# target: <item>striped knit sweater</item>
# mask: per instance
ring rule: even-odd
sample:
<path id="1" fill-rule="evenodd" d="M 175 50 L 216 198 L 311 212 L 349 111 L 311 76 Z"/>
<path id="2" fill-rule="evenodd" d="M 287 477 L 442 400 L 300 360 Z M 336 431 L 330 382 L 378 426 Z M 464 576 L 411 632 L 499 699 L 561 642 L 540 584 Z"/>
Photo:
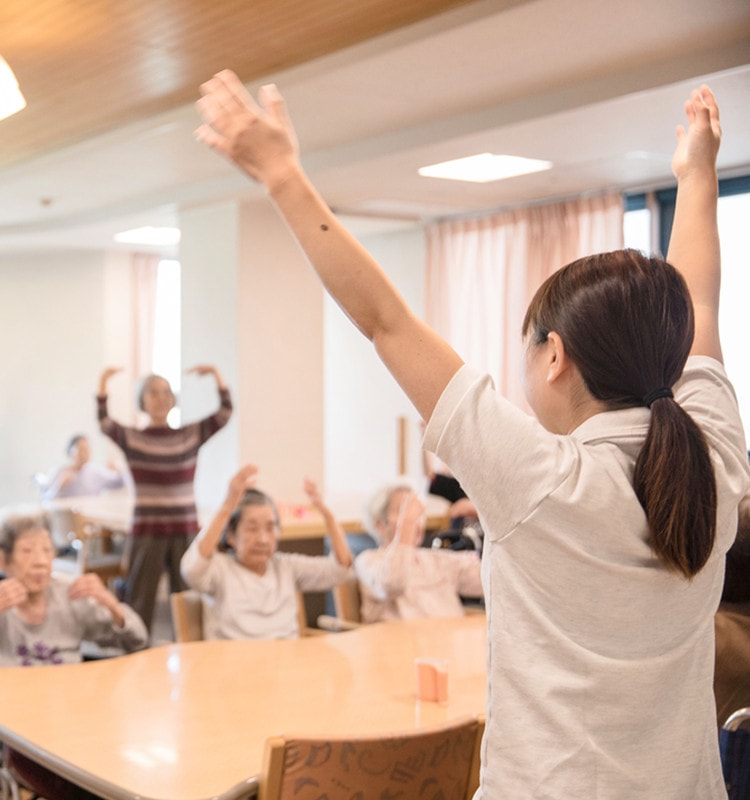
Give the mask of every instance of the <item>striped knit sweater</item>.
<path id="1" fill-rule="evenodd" d="M 229 389 L 219 389 L 220 407 L 216 413 L 204 419 L 176 429 L 165 427 L 148 427 L 142 430 L 122 425 L 108 417 L 107 395 L 97 396 L 100 429 L 121 448 L 127 460 L 135 486 L 136 495 L 132 531 L 133 535 L 149 535 L 164 536 L 193 534 L 199 530 L 194 491 L 194 478 L 199 447 L 227 423 L 232 413 L 232 405 Z"/>

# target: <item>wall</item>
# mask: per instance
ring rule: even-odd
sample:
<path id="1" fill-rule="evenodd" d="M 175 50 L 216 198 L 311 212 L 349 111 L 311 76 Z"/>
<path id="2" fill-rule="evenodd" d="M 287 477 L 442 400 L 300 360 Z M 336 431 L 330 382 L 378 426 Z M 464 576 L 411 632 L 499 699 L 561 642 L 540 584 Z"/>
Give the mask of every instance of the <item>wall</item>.
<path id="1" fill-rule="evenodd" d="M 378 357 L 372 344 L 357 330 L 334 302 L 326 296 L 325 315 L 325 445 L 326 485 L 331 500 L 342 513 L 359 515 L 364 500 L 383 483 L 397 476 L 399 469 L 398 435 L 399 417 L 407 419 L 407 473 L 416 486 L 424 487 L 421 453 L 421 436 L 420 417 Z M 424 241 L 421 229 L 415 228 L 360 238 L 361 242 L 383 267 L 413 310 L 419 315 L 424 314 Z"/>
<path id="2" fill-rule="evenodd" d="M 105 275 L 109 276 L 113 287 L 121 286 L 118 295 L 120 308 L 128 305 L 127 291 L 118 279 L 122 278 L 122 264 L 97 252 L 69 252 L 17 256 L 7 255 L 0 256 L 0 278 L 3 288 L 0 298 L 0 316 L 3 331 L 0 344 L 0 505 L 35 501 L 38 495 L 30 479 L 34 472 L 47 470 L 64 461 L 64 446 L 72 433 L 81 432 L 90 435 L 94 457 L 105 460 L 114 454 L 97 430 L 94 396 L 100 371 L 108 356 L 121 355 L 108 349 L 129 338 L 129 332 L 123 329 L 123 318 L 106 312 L 113 296 L 105 297 Z"/>
<path id="3" fill-rule="evenodd" d="M 307 475 L 317 480 L 339 513 L 358 515 L 363 499 L 381 482 L 396 474 L 398 417 L 409 418 L 409 469 L 417 483 L 421 480 L 419 419 L 368 343 L 329 298 L 269 202 L 263 199 L 186 210 L 181 213 L 182 313 L 182 366 L 215 362 L 233 391 L 236 411 L 229 425 L 202 448 L 196 479 L 198 506 L 211 509 L 221 501 L 228 480 L 240 463 L 253 462 L 261 467 L 262 485 L 281 500 L 291 503 L 305 502 L 301 481 Z M 119 451 L 97 432 L 93 398 L 101 369 L 109 364 L 126 368 L 110 382 L 110 406 L 113 417 L 134 424 L 137 379 L 132 366 L 132 288 L 128 254 L 50 252 L 21 258 L 0 257 L 0 314 L 5 326 L 0 355 L 3 391 L 0 397 L 0 506 L 37 499 L 30 475 L 61 463 L 67 438 L 77 430 L 89 434 L 96 460 L 120 459 Z M 365 237 L 362 243 L 376 255 L 418 314 L 424 305 L 422 232 L 415 230 Z M 199 418 L 215 409 L 216 397 L 212 379 L 184 376 L 180 399 L 183 421 Z"/>
<path id="4" fill-rule="evenodd" d="M 199 508 L 214 508 L 224 495 L 229 478 L 236 470 L 239 458 L 238 434 L 241 412 L 241 397 L 238 390 L 237 282 L 238 210 L 234 202 L 182 212 L 180 219 L 181 234 L 180 257 L 182 268 L 182 359 L 183 371 L 195 365 L 210 363 L 216 366 L 232 392 L 235 411 L 227 426 L 201 447 L 195 479 L 196 499 Z M 217 409 L 217 396 L 214 378 L 184 375 L 180 400 L 183 424 L 204 417 Z"/>

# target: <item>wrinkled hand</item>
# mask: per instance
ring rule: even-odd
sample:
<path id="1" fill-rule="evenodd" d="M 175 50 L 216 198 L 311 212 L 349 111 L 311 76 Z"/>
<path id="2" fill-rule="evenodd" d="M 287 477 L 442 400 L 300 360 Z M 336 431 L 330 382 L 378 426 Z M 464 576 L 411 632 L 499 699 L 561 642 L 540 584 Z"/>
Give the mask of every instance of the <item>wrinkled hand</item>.
<path id="1" fill-rule="evenodd" d="M 235 73 L 224 69 L 200 87 L 202 98 L 195 104 L 204 122 L 196 131 L 196 137 L 233 162 L 251 177 L 264 185 L 270 190 L 279 185 L 299 166 L 299 154 L 297 140 L 283 100 L 275 85 L 262 86 L 258 93 L 259 104 L 255 102 Z"/>
<path id="2" fill-rule="evenodd" d="M 107 367 L 101 372 L 99 383 L 99 394 L 106 394 L 106 386 L 110 378 L 116 374 L 124 371 L 124 367 Z"/>
<path id="3" fill-rule="evenodd" d="M 259 470 L 257 466 L 248 464 L 244 466 L 234 475 L 230 481 L 227 494 L 227 500 L 234 508 L 241 499 L 246 490 L 255 487 Z"/>
<path id="4" fill-rule="evenodd" d="M 311 505 L 319 511 L 324 508 L 324 503 L 319 491 L 317 484 L 311 479 L 306 477 L 304 480 L 304 490 L 307 495 Z"/>
<path id="5" fill-rule="evenodd" d="M 687 128 L 681 124 L 677 128 L 677 146 L 672 159 L 672 170 L 678 181 L 695 171 L 708 169 L 714 171 L 722 134 L 719 116 L 719 110 L 714 96 L 708 86 L 703 85 L 698 89 L 693 91 L 690 98 L 685 104 L 685 111 L 687 118 Z"/>
<path id="6" fill-rule="evenodd" d="M 10 577 L 0 581 L 0 613 L 21 604 L 27 599 L 28 593 L 25 586 L 18 579 Z"/>
<path id="7" fill-rule="evenodd" d="M 416 492 L 411 492 L 405 495 L 400 507 L 394 540 L 403 545 L 415 546 L 421 543 L 424 533 L 424 505 Z"/>
<path id="8" fill-rule="evenodd" d="M 98 575 L 94 573 L 85 573 L 73 581 L 70 585 L 68 590 L 68 594 L 71 599 L 77 599 L 92 598 L 102 605 L 109 606 L 113 597 Z"/>

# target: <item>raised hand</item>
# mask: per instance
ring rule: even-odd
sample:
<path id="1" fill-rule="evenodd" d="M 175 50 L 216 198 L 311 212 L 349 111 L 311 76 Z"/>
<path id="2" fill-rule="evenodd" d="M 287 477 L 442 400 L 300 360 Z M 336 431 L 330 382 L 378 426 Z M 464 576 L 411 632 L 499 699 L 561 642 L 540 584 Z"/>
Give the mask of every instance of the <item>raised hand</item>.
<path id="1" fill-rule="evenodd" d="M 306 477 L 304 480 L 304 490 L 307 495 L 311 505 L 319 511 L 323 509 L 325 505 L 319 491 L 317 484 L 311 479 Z"/>
<path id="2" fill-rule="evenodd" d="M 106 394 L 107 383 L 111 377 L 123 371 L 123 367 L 113 367 L 111 366 L 104 369 L 100 375 L 99 384 L 99 394 L 102 395 Z"/>
<path id="3" fill-rule="evenodd" d="M 215 379 L 217 384 L 220 388 L 224 386 L 223 378 L 215 366 L 210 364 L 198 364 L 186 370 L 187 374 L 194 374 L 199 376 L 212 375 Z"/>
<path id="4" fill-rule="evenodd" d="M 673 172 L 679 180 L 689 175 L 692 171 L 702 169 L 714 170 L 722 134 L 719 116 L 719 110 L 714 96 L 709 87 L 704 85 L 692 92 L 685 104 L 685 111 L 687 119 L 687 126 L 677 125 L 677 145 L 672 161 Z"/>
<path id="5" fill-rule="evenodd" d="M 259 104 L 255 102 L 235 73 L 224 69 L 199 87 L 202 95 L 196 106 L 204 122 L 196 131 L 196 137 L 233 162 L 248 175 L 271 189 L 284 181 L 289 174 L 299 166 L 299 154 L 296 136 L 286 112 L 284 101 L 274 84 L 263 86 L 258 93 Z"/>
<path id="6" fill-rule="evenodd" d="M 227 496 L 227 501 L 233 507 L 238 504 L 246 490 L 255 487 L 259 470 L 257 466 L 249 464 L 242 467 L 231 479 L 228 487 Z"/>
<path id="7" fill-rule="evenodd" d="M 28 593 L 26 588 L 20 580 L 10 577 L 0 581 L 0 613 L 4 612 L 25 602 L 28 597 Z"/>
<path id="8" fill-rule="evenodd" d="M 109 606 L 113 597 L 98 575 L 94 573 L 84 573 L 72 582 L 68 590 L 69 598 L 76 599 L 92 598 L 102 605 Z"/>
<path id="9" fill-rule="evenodd" d="M 403 545 L 416 546 L 421 543 L 424 533 L 424 515 L 425 509 L 423 503 L 415 492 L 405 493 L 399 508 L 396 530 L 393 541 Z"/>
<path id="10" fill-rule="evenodd" d="M 99 576 L 94 573 L 85 573 L 72 582 L 68 590 L 69 597 L 73 600 L 90 598 L 111 612 L 114 623 L 118 626 L 122 626 L 124 622 L 123 608 L 115 596 L 106 587 Z"/>

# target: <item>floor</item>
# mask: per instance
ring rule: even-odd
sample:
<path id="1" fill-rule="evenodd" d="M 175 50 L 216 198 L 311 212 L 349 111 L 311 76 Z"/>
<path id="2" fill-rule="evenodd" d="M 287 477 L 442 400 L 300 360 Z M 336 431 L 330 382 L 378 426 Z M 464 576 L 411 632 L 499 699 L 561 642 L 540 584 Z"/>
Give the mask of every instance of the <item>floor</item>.
<path id="1" fill-rule="evenodd" d="M 154 616 L 152 623 L 151 638 L 152 646 L 157 646 L 175 641 L 170 609 L 169 594 L 169 584 L 166 572 L 162 577 L 159 586 Z"/>

